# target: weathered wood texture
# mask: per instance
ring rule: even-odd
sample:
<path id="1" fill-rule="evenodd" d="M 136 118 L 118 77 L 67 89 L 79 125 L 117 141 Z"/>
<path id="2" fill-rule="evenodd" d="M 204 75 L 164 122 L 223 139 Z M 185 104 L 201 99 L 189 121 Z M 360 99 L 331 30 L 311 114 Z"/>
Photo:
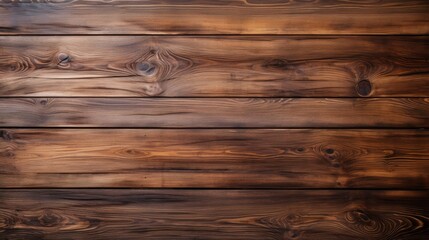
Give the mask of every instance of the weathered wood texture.
<path id="1" fill-rule="evenodd" d="M 0 0 L 0 240 L 141 239 L 213 240 L 371 239 L 426 239 L 429 234 L 429 0 L 323 0 L 161 0 Z"/>
<path id="2" fill-rule="evenodd" d="M 13 0 L 2 0 L 0 8 L 0 30 L 2 34 L 310 34 L 429 34 L 429 3 L 425 0 L 415 0 L 351 1 L 339 0 L 317 1 L 262 0 L 226 0 L 220 1 L 202 0 L 180 1 L 175 0 L 107 1 L 66 0 L 62 1 L 44 0 L 40 1 L 30 0 L 23 1 Z"/>
<path id="3" fill-rule="evenodd" d="M 232 188 L 296 188 L 398 188 L 429 189 L 429 131 L 425 130 L 225 130 L 195 130 L 95 129 L 2 129 L 0 141 L 0 187 L 129 187 Z"/>
<path id="4" fill-rule="evenodd" d="M 0 126 L 5 127 L 148 127 L 185 128 L 211 128 L 270 127 L 274 128 L 293 127 L 336 127 L 384 127 L 399 128 L 408 127 L 412 128 L 429 127 L 429 98 L 335 98 L 329 99 L 305 98 L 191 98 L 0 98 Z"/>
<path id="5" fill-rule="evenodd" d="M 184 37 L 87 36 L 32 37 L 0 37 L 0 96 L 192 96 L 205 97 L 209 96 L 318 97 L 353 97 L 357 96 L 398 97 L 429 97 L 429 37 L 394 37 L 388 36 L 366 37 L 325 37 L 321 36 L 277 37 Z M 359 83 L 364 80 L 368 80 L 370 85 L 368 90 Z"/>
<path id="6" fill-rule="evenodd" d="M 103 239 L 212 239 L 275 240 L 294 239 L 378 239 L 382 240 L 401 239 L 425 239 L 429 233 L 429 209 L 426 203 L 429 201 L 428 191 L 315 191 L 269 190 L 263 191 L 185 190 L 81 190 L 5 190 L 0 193 L 0 212 L 1 240 L 36 239 Z"/>

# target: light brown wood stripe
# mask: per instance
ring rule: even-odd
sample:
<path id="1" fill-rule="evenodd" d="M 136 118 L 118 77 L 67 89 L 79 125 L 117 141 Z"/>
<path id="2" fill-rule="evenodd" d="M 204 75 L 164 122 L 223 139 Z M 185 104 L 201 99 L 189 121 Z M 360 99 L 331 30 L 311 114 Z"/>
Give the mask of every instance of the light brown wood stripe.
<path id="1" fill-rule="evenodd" d="M 179 1 L 175 0 L 113 1 L 107 1 L 98 0 L 94 1 L 76 0 L 72 1 L 32 0 L 25 1 L 9 0 L 2 0 L 0 11 L 0 29 L 2 34 L 159 34 L 425 34 L 429 34 L 428 0 L 415 0 L 399 1 L 395 0 L 373 1 L 346 1 L 340 0 L 318 1 L 263 0 L 225 0 L 221 1 L 201 0 Z"/>
<path id="2" fill-rule="evenodd" d="M 301 240 L 320 239 L 378 239 L 382 240 L 395 239 L 424 239 L 429 233 L 429 209 L 425 203 L 429 201 L 429 193 L 421 191 L 289 191 L 258 190 L 246 191 L 202 190 L 87 190 L 5 190 L 0 193 L 0 223 L 3 239 L 85 239 L 90 238 L 95 240 L 116 239 L 206 239 L 210 240 L 221 239 L 270 240 L 297 239 Z"/>
<path id="3" fill-rule="evenodd" d="M 269 128 L 298 127 L 302 128 L 309 127 L 316 128 L 333 127 L 338 128 L 363 127 L 420 128 L 429 126 L 429 98 L 331 98 L 324 99 L 314 98 L 193 98 L 66 98 L 0 98 L 0 126 L 5 127 L 130 127 L 203 128 L 242 128 L 262 127 Z"/>
<path id="4" fill-rule="evenodd" d="M 311 97 L 354 97 L 359 96 L 394 97 L 429 97 L 429 37 L 396 37 L 388 36 L 366 37 L 338 37 L 307 36 L 285 37 L 180 37 L 90 36 L 32 37 L 0 37 L 0 96 L 135 96 L 208 97 L 214 96 Z M 369 80 L 369 86 L 361 85 Z"/>
<path id="5" fill-rule="evenodd" d="M 112 187 L 225 188 L 297 188 L 429 188 L 429 131 L 425 130 L 232 130 L 202 130 L 103 129 L 2 129 L 0 141 L 0 187 Z"/>

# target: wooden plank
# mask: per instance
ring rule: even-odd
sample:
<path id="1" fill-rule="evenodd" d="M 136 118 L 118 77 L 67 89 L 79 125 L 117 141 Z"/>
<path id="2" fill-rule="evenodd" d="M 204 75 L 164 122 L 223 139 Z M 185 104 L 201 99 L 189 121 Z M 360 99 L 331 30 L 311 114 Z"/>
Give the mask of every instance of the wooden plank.
<path id="1" fill-rule="evenodd" d="M 87 1 L 83 0 L 67 1 L 24 1 L 2 0 L 0 10 L 0 29 L 2 34 L 156 34 L 429 34 L 428 4 L 427 0 L 413 0 L 399 1 L 395 0 L 373 1 L 343 1 L 339 0 L 325 1 L 253 0 L 249 1 L 229 0 L 220 1 L 200 0 L 181 1 L 173 0 L 158 1 L 154 0 L 134 1 Z"/>
<path id="2" fill-rule="evenodd" d="M 396 37 L 388 36 L 366 37 L 317 36 L 273 37 L 151 37 L 121 36 L 85 36 L 30 37 L 0 37 L 0 96 L 113 96 L 117 97 L 138 96 L 200 97 L 217 96 L 304 97 L 349 97 L 364 96 L 387 97 L 429 97 L 429 66 L 426 61 L 429 57 L 429 37 Z"/>
<path id="3" fill-rule="evenodd" d="M 201 129 L 197 130 L 111 129 L 2 129 L 0 141 L 0 187 L 55 187 L 118 187 L 219 188 L 397 188 L 429 189 L 429 130 L 270 130 L 215 130 Z"/>
<path id="4" fill-rule="evenodd" d="M 324 190 L 304 191 L 290 191 L 257 190 L 247 191 L 203 190 L 128 190 L 124 189 L 98 190 L 46 190 L 8 190 L 0 192 L 1 239 L 103 239 L 206 239 L 210 240 L 221 239 L 249 240 L 264 239 L 393 239 L 424 239 L 429 233 L 429 209 L 426 204 L 429 200 L 427 191 L 328 191 Z"/>
<path id="5" fill-rule="evenodd" d="M 60 98 L 0 98 L 0 126 L 5 127 L 123 127 L 196 128 L 242 128 L 263 127 L 267 128 L 308 127 L 314 128 L 333 127 L 361 127 L 418 128 L 429 127 L 429 98 L 334 98 L 328 99 L 310 98 L 183 98 Z"/>

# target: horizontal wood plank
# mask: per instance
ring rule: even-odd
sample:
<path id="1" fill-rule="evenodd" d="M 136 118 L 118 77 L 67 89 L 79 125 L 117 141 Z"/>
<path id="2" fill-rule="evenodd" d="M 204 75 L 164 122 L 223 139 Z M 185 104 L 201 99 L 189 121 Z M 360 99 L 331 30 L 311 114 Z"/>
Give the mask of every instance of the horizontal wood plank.
<path id="1" fill-rule="evenodd" d="M 0 126 L 5 127 L 103 127 L 190 128 L 244 128 L 263 127 L 267 128 L 308 127 L 316 128 L 331 127 L 337 128 L 344 127 L 361 127 L 418 128 L 429 127 L 429 98 L 330 98 L 324 99 L 316 98 L 179 98 L 0 98 Z"/>
<path id="2" fill-rule="evenodd" d="M 275 37 L 184 37 L 85 36 L 30 37 L 0 37 L 0 96 L 90 96 L 120 97 L 135 96 L 201 97 L 214 96 L 218 97 L 229 96 L 290 97 L 350 97 L 363 96 L 386 97 L 429 97 L 429 66 L 427 62 L 429 58 L 429 37 L 396 37 L 388 36 L 366 37 L 317 36 Z"/>
<path id="3" fill-rule="evenodd" d="M 424 239 L 429 233 L 429 209 L 427 205 L 429 198 L 428 192 L 416 191 L 292 191 L 257 190 L 247 191 L 203 190 L 85 190 L 8 190 L 0 192 L 0 239 L 85 239 L 90 238 L 95 240 L 116 239 L 206 239 L 210 240 L 221 239 L 247 240 L 266 239 L 309 239 Z"/>
<path id="4" fill-rule="evenodd" d="M 429 189 L 429 131 L 423 130 L 282 130 L 222 130 L 194 129 L 190 130 L 120 129 L 2 129 L 0 141 L 0 187 L 10 188 L 19 187 L 118 187 L 193 188 L 363 188 L 398 188 Z"/>
<path id="5" fill-rule="evenodd" d="M 412 0 L 400 1 L 394 0 L 372 1 L 348 1 L 338 0 L 322 1 L 250 0 L 246 1 L 234 0 L 213 1 L 207 0 L 192 0 L 188 1 L 166 0 L 160 1 L 154 0 L 134 1 L 126 0 L 105 2 L 101 0 L 91 1 L 80 0 L 68 1 L 40 1 L 30 0 L 24 1 L 2 0 L 0 10 L 0 30 L 2 34 L 156 34 L 425 34 L 429 34 L 428 0 Z"/>

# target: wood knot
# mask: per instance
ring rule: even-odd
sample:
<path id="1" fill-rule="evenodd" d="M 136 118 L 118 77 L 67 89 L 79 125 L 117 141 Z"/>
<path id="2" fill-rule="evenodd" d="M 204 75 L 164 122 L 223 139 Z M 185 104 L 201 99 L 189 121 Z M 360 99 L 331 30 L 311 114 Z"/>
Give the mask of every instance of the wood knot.
<path id="1" fill-rule="evenodd" d="M 0 152 L 0 156 L 7 158 L 12 158 L 12 160 L 15 156 L 15 153 L 10 150 L 7 150 L 3 152 Z"/>
<path id="2" fill-rule="evenodd" d="M 372 85 L 370 81 L 368 80 L 361 80 L 357 83 L 356 88 L 356 90 L 358 94 L 359 95 L 365 97 L 370 95 L 372 91 Z"/>
<path id="3" fill-rule="evenodd" d="M 12 135 L 9 131 L 5 130 L 0 130 L 0 137 L 5 140 L 8 141 L 12 140 L 13 139 Z"/>
<path id="4" fill-rule="evenodd" d="M 324 158 L 328 160 L 334 168 L 340 168 L 341 166 L 341 164 L 339 160 L 338 159 L 338 153 L 336 153 L 334 149 L 330 148 L 326 148 L 328 149 L 323 150 L 325 154 L 324 157 Z"/>
<path id="5" fill-rule="evenodd" d="M 38 219 L 39 220 L 40 226 L 47 227 L 52 227 L 58 225 L 62 221 L 61 217 L 60 217 L 52 212 L 52 211 L 47 210 L 49 211 L 44 212 Z"/>
<path id="6" fill-rule="evenodd" d="M 348 211 L 346 214 L 346 219 L 348 222 L 362 224 L 367 224 L 371 222 L 371 218 L 368 213 L 367 213 L 362 210 L 358 209 L 353 209 L 355 210 Z"/>
<path id="7" fill-rule="evenodd" d="M 153 75 L 156 71 L 156 66 L 148 62 L 141 62 L 136 64 L 136 70 L 143 75 L 147 75 L 148 76 Z"/>
<path id="8" fill-rule="evenodd" d="M 299 232 L 295 230 L 288 230 L 284 232 L 283 237 L 284 240 L 293 239 L 295 239 L 299 237 Z"/>
<path id="9" fill-rule="evenodd" d="M 294 223 L 298 221 L 299 221 L 300 217 L 301 216 L 292 213 L 292 214 L 287 215 L 286 219 L 288 223 Z"/>
<path id="10" fill-rule="evenodd" d="M 11 64 L 11 66 L 10 64 L 8 68 L 9 70 L 9 71 L 13 72 L 17 70 L 17 68 L 16 64 Z"/>
<path id="11" fill-rule="evenodd" d="M 68 66 L 68 62 L 69 63 L 71 62 L 71 58 L 68 54 L 64 53 L 59 53 L 57 57 L 58 59 L 58 65 L 61 66 Z"/>
<path id="12" fill-rule="evenodd" d="M 46 100 L 42 100 L 41 99 L 40 104 L 44 106 L 47 105 L 48 101 Z"/>
<path id="13" fill-rule="evenodd" d="M 383 150 L 384 156 L 384 158 L 389 158 L 394 157 L 396 153 L 395 150 Z"/>
<path id="14" fill-rule="evenodd" d="M 295 151 L 302 153 L 300 152 L 304 152 L 305 149 L 301 147 L 299 147 L 295 149 L 297 150 Z"/>
<path id="15" fill-rule="evenodd" d="M 22 224 L 27 225 L 27 226 L 32 228 L 37 227 L 60 227 L 66 225 L 67 225 L 67 219 L 62 218 L 62 217 L 51 210 L 47 209 L 37 213 L 37 215 L 32 215 L 24 217 L 21 218 L 21 220 Z"/>
<path id="16" fill-rule="evenodd" d="M 163 91 L 164 91 L 159 83 L 152 83 L 148 84 L 145 84 L 142 89 L 145 94 L 149 96 L 157 96 L 163 93 Z"/>
<path id="17" fill-rule="evenodd" d="M 336 168 L 340 168 L 341 164 L 337 161 L 333 161 L 332 164 L 333 167 Z"/>
<path id="18" fill-rule="evenodd" d="M 325 150 L 325 153 L 331 155 L 329 154 L 333 154 L 335 152 L 334 149 L 329 148 Z"/>
<path id="19" fill-rule="evenodd" d="M 269 60 L 266 64 L 265 62 L 264 67 L 279 68 L 281 68 L 282 69 L 287 67 L 288 65 L 288 61 L 284 59 L 271 59 L 273 60 Z"/>

